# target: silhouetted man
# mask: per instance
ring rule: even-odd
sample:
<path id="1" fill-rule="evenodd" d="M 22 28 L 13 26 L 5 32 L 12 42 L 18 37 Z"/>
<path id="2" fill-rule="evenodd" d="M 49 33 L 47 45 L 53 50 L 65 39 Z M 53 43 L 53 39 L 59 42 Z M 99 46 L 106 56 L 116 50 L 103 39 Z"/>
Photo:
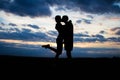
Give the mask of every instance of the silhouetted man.
<path id="1" fill-rule="evenodd" d="M 64 28 L 63 35 L 64 33 L 63 37 L 64 35 L 64 45 L 66 52 L 66 53 L 69 59 L 70 57 L 71 59 L 71 52 L 73 48 L 73 25 L 70 19 L 68 22 L 68 16 L 64 15 L 62 18 L 62 21 L 65 23 Z"/>

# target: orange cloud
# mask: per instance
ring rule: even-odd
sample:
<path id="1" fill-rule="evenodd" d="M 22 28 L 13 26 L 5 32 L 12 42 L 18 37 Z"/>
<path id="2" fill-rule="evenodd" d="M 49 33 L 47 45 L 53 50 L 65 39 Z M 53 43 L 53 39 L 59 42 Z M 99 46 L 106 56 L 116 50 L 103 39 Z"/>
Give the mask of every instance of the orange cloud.
<path id="1" fill-rule="evenodd" d="M 120 18 L 115 17 L 113 18 L 109 18 L 112 20 L 120 20 Z"/>
<path id="2" fill-rule="evenodd" d="M 74 43 L 74 47 L 88 48 L 120 48 L 120 42 L 89 42 L 91 43 L 87 42 L 77 42 L 79 43 Z M 111 47 L 111 45 L 112 45 L 112 46 Z"/>
<path id="3" fill-rule="evenodd" d="M 120 17 L 114 17 L 110 18 L 102 18 L 103 21 L 108 20 L 117 21 L 115 20 L 120 20 Z"/>
<path id="4" fill-rule="evenodd" d="M 56 44 L 52 42 L 42 42 L 32 41 L 28 41 L 18 40 L 6 39 L 0 39 L 0 42 L 10 43 L 21 44 L 34 45 L 41 45 L 50 44 L 52 46 L 56 46 Z"/>

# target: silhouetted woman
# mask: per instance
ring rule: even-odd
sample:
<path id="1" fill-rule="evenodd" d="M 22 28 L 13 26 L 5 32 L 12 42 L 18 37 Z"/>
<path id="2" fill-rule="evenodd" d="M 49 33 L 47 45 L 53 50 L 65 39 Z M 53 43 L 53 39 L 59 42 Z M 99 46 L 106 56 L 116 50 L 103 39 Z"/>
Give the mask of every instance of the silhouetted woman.
<path id="1" fill-rule="evenodd" d="M 55 58 L 58 58 L 61 53 L 62 53 L 63 45 L 63 37 L 64 33 L 63 35 L 63 29 L 64 29 L 61 23 L 61 16 L 57 15 L 55 18 L 56 24 L 55 28 L 58 32 L 58 36 L 56 40 L 57 45 L 57 49 L 56 49 L 52 47 L 51 48 L 49 44 L 47 45 L 43 45 L 42 47 L 48 48 L 55 52 L 56 54 Z"/>

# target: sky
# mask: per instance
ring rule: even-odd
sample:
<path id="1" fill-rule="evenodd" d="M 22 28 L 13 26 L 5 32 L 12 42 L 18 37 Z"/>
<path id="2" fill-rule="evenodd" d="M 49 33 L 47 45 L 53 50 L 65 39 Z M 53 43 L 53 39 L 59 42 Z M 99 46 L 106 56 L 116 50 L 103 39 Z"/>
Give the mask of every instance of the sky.
<path id="1" fill-rule="evenodd" d="M 55 21 L 55 16 L 58 15 L 68 15 L 70 20 L 72 21 L 74 28 L 74 43 L 73 56 L 76 57 L 112 57 L 117 56 L 115 57 L 120 57 L 120 0 L 93 0 L 87 1 L 89 0 L 0 0 L 0 46 L 1 44 L 0 52 L 1 50 L 0 55 L 15 55 L 22 56 L 20 55 L 27 56 L 48 57 L 54 57 L 55 54 L 49 50 L 44 49 L 40 47 L 41 45 L 45 44 L 49 44 L 54 47 L 56 47 L 56 40 L 58 33 L 55 27 L 56 22 Z M 39 54 L 41 53 L 47 53 L 45 54 Z M 66 54 L 61 55 L 64 57 L 65 55 Z M 65 51 L 62 52 L 65 53 Z"/>

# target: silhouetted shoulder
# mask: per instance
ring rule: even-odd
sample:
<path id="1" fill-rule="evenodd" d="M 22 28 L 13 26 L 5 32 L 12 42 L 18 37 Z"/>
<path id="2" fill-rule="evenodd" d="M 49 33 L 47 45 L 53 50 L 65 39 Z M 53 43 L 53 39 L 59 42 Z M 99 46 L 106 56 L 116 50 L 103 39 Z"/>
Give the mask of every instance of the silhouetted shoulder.
<path id="1" fill-rule="evenodd" d="M 72 21 L 70 20 L 66 23 L 70 26 L 73 26 Z"/>

